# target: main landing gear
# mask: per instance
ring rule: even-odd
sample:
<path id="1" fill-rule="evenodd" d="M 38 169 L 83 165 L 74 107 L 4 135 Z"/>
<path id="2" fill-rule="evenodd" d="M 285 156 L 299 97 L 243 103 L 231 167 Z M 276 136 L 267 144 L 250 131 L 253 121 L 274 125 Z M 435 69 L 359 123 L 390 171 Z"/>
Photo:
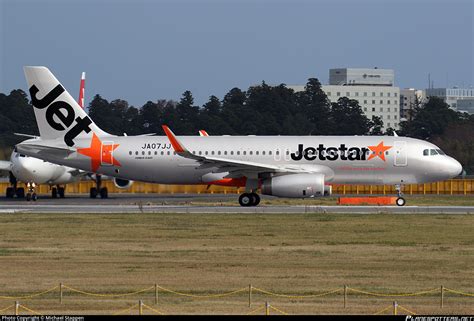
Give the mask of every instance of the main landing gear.
<path id="1" fill-rule="evenodd" d="M 14 198 L 15 196 L 18 198 L 24 198 L 25 196 L 25 191 L 23 187 L 18 188 L 17 185 L 17 180 L 15 176 L 10 172 L 9 181 L 11 185 L 12 186 L 7 187 L 6 190 L 6 198 Z"/>
<path id="2" fill-rule="evenodd" d="M 402 197 L 401 185 L 395 185 L 395 190 L 396 188 L 398 198 L 396 200 L 396 205 L 399 206 L 404 206 L 406 204 L 406 200 Z"/>
<path id="3" fill-rule="evenodd" d="M 96 198 L 99 194 L 102 199 L 108 198 L 108 191 L 107 187 L 101 187 L 101 183 L 102 183 L 101 179 L 101 175 L 97 174 L 96 175 L 96 180 L 95 178 L 96 186 L 97 187 L 91 187 L 90 190 L 90 198 Z"/>
<path id="4" fill-rule="evenodd" d="M 242 206 L 257 206 L 260 202 L 260 197 L 258 194 L 254 193 L 244 193 L 240 195 L 239 200 L 239 204 Z"/>
<path id="5" fill-rule="evenodd" d="M 52 199 L 53 198 L 65 198 L 65 188 L 58 185 L 56 187 L 52 187 L 51 190 Z"/>

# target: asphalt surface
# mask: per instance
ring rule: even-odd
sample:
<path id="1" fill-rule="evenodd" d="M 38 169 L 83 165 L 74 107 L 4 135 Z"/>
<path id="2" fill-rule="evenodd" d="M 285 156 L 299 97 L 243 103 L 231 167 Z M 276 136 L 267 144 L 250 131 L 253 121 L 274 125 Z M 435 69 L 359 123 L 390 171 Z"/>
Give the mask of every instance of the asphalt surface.
<path id="1" fill-rule="evenodd" d="M 255 207 L 244 207 L 238 206 L 237 195 L 209 194 L 202 195 L 190 194 L 159 195 L 153 194 L 116 194 L 107 199 L 91 199 L 86 195 L 71 195 L 64 199 L 52 199 L 46 196 L 40 198 L 35 202 L 18 199 L 13 199 L 0 198 L 0 214 L 17 213 L 149 213 L 220 213 L 251 214 L 260 213 L 279 214 L 318 213 L 365 214 L 394 213 L 401 214 L 474 214 L 474 206 L 411 206 L 407 205 L 402 207 L 394 206 L 330 206 L 308 205 L 262 205 Z M 197 201 L 203 205 L 189 204 Z"/>

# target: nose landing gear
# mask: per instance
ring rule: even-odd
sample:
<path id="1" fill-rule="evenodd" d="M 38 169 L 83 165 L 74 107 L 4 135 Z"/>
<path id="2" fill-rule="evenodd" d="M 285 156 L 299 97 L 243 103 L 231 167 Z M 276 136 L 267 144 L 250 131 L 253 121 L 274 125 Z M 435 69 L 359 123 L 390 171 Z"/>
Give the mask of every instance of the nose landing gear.
<path id="1" fill-rule="evenodd" d="M 398 198 L 396 200 L 396 205 L 399 206 L 404 206 L 406 204 L 406 200 L 402 197 L 401 185 L 395 185 L 395 190 L 396 188 Z"/>
<path id="2" fill-rule="evenodd" d="M 36 185 L 33 181 L 32 183 L 27 183 L 27 187 L 26 200 L 29 201 L 36 201 L 37 199 L 36 189 Z"/>

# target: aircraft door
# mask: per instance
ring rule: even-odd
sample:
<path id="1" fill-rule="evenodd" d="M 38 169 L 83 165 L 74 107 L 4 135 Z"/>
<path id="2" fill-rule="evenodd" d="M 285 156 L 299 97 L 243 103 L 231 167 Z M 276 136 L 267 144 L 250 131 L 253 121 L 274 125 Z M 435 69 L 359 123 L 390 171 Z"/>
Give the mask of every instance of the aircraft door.
<path id="1" fill-rule="evenodd" d="M 394 161 L 394 166 L 407 166 L 407 158 L 406 141 L 395 141 L 394 144 L 394 154 L 395 152 Z"/>
<path id="2" fill-rule="evenodd" d="M 113 165 L 113 160 L 114 142 L 112 141 L 104 141 L 101 147 L 101 166 L 109 166 Z"/>

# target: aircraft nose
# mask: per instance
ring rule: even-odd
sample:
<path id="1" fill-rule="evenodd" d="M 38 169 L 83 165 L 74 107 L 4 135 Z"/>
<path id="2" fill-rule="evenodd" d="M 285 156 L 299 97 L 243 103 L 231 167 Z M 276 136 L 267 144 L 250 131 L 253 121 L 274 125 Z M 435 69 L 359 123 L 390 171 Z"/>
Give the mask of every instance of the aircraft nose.
<path id="1" fill-rule="evenodd" d="M 462 165 L 455 159 L 450 157 L 446 165 L 448 173 L 449 173 L 450 177 L 455 177 L 461 175 L 462 175 L 463 171 Z"/>

